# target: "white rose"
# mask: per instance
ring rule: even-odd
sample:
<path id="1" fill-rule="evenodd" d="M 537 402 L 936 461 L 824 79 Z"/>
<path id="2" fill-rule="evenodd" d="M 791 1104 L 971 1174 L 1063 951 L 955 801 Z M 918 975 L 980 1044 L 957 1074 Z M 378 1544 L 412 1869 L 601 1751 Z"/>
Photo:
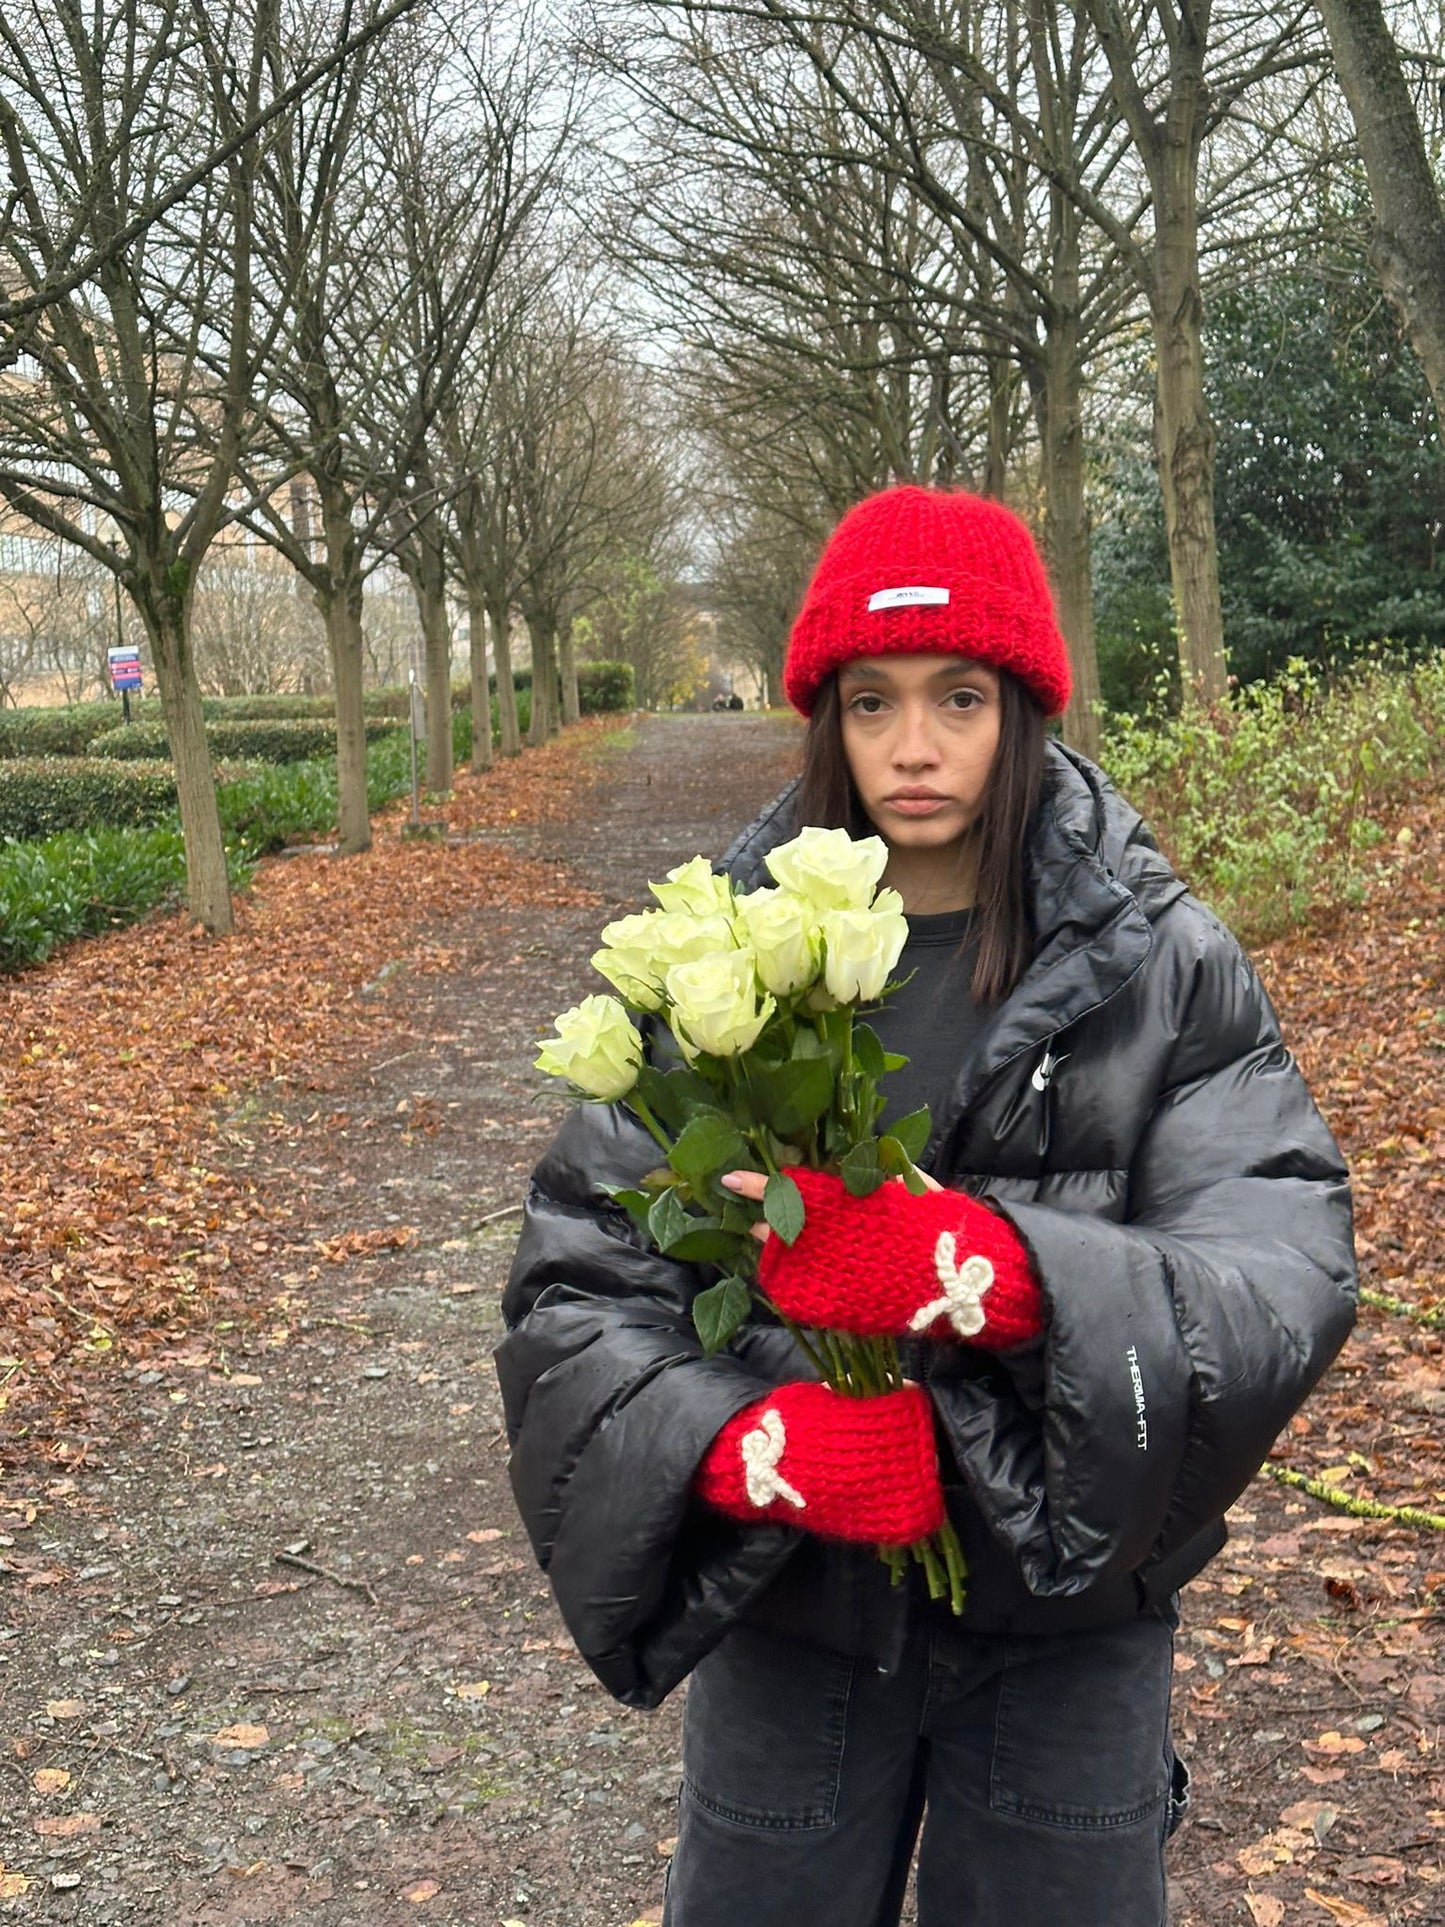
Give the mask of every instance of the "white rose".
<path id="1" fill-rule="evenodd" d="M 566 1079 L 593 1098 L 612 1103 L 632 1090 L 642 1062 L 642 1041 L 622 1005 L 612 997 L 594 994 L 556 1018 L 556 1036 L 545 1040 L 535 1062 L 538 1069 Z"/>
<path id="2" fill-rule="evenodd" d="M 682 912 L 650 911 L 629 916 L 604 926 L 602 935 L 605 948 L 593 954 L 591 964 L 631 1002 L 642 1009 L 655 1010 L 661 1008 L 663 983 L 667 970 L 674 965 L 731 948 L 737 942 L 729 920 L 720 914 L 698 916 Z"/>
<path id="3" fill-rule="evenodd" d="M 907 941 L 908 929 L 896 892 L 888 891 L 880 895 L 879 907 L 871 910 L 842 910 L 826 912 L 820 920 L 825 948 L 824 979 L 828 993 L 839 1003 L 875 1002 L 882 993 Z"/>
<path id="4" fill-rule="evenodd" d="M 819 910 L 864 910 L 869 904 L 888 860 L 887 846 L 878 836 L 854 840 L 846 830 L 809 827 L 789 842 L 774 849 L 766 858 L 766 866 L 778 883 L 804 897 Z"/>
<path id="5" fill-rule="evenodd" d="M 672 1008 L 670 1022 L 684 1052 L 690 1059 L 700 1051 L 727 1057 L 751 1048 L 776 1007 L 773 997 L 765 995 L 759 1004 L 753 955 L 748 951 L 734 950 L 674 965 L 666 974 L 666 992 Z"/>
<path id="6" fill-rule="evenodd" d="M 787 890 L 760 889 L 738 897 L 735 927 L 740 927 L 756 958 L 757 974 L 765 989 L 778 996 L 788 995 L 810 985 L 818 975 L 821 953 L 816 910 L 807 899 Z"/>
<path id="7" fill-rule="evenodd" d="M 594 953 L 590 960 L 593 968 L 615 987 L 628 1002 L 638 1009 L 653 1011 L 660 1009 L 663 1000 L 662 985 L 663 968 L 653 963 L 646 935 L 654 913 L 640 913 L 612 922 L 602 932 L 605 947 Z"/>
<path id="8" fill-rule="evenodd" d="M 733 908 L 732 887 L 729 878 L 715 875 L 705 858 L 699 856 L 669 871 L 667 883 L 649 883 L 648 888 L 666 912 L 682 912 L 704 917 L 720 913 L 729 916 Z"/>

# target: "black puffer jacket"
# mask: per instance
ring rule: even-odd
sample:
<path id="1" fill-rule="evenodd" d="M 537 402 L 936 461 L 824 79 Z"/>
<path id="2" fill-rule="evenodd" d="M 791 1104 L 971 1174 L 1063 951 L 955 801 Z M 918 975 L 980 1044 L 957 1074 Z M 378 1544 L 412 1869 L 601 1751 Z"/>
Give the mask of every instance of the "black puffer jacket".
<path id="1" fill-rule="evenodd" d="M 1003 1210 L 1030 1248 L 1047 1302 L 1047 1333 L 1037 1346 L 998 1358 L 964 1346 L 921 1345 L 915 1363 L 936 1404 L 953 1515 L 970 1561 L 968 1624 L 1028 1634 L 1113 1622 L 1167 1597 L 1223 1544 L 1222 1517 L 1350 1331 L 1356 1302 L 1350 1207 L 1343 1162 L 1284 1045 L 1266 995 L 1235 941 L 1174 875 L 1137 816 L 1092 764 L 1053 745 L 1029 854 L 1036 947 L 1032 966 L 977 1039 L 921 1162 L 937 1176 Z M 691 1295 L 713 1275 L 650 1252 L 602 1187 L 628 1183 L 656 1163 L 655 1145 L 622 1108 L 585 1104 L 571 1115 L 536 1170 L 504 1309 L 509 1332 L 498 1353 L 518 1505 L 577 1646 L 612 1693 L 633 1704 L 655 1705 L 740 1616 L 760 1618 L 853 1650 L 885 1649 L 898 1630 L 880 1565 L 867 1549 L 830 1548 L 790 1528 L 736 1525 L 691 1499 L 692 1477 L 710 1441 L 730 1416 L 803 1368 L 786 1333 L 758 1320 L 720 1357 L 704 1359 L 688 1318 Z M 763 882 L 765 852 L 794 831 L 786 792 L 723 859 L 742 886 Z"/>

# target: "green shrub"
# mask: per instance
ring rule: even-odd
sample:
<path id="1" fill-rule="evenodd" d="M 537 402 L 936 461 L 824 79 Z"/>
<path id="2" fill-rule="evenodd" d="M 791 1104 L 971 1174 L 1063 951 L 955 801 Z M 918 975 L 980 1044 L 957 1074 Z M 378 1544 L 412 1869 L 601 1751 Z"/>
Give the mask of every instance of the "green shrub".
<path id="1" fill-rule="evenodd" d="M 13 973 L 42 961 L 62 943 L 132 922 L 156 907 L 180 901 L 185 887 L 185 863 L 181 831 L 174 825 L 148 829 L 112 829 L 64 833 L 39 842 L 0 842 L 0 973 Z M 238 855 L 229 864 L 232 887 L 244 883 L 251 867 Z"/>
<path id="2" fill-rule="evenodd" d="M 294 763 L 335 755 L 335 724 L 319 719 L 275 719 L 271 720 L 207 722 L 206 735 L 212 756 L 241 762 Z M 164 726 L 148 723 L 114 729 L 92 741 L 89 754 L 98 758 L 126 760 L 162 759 L 170 755 Z M 366 722 L 368 743 L 393 732 L 396 724 L 377 718 Z"/>
<path id="3" fill-rule="evenodd" d="M 578 667 L 579 708 L 582 714 L 606 713 L 631 710 L 635 705 L 635 678 L 632 666 L 624 661 L 598 660 L 581 663 Z"/>
<path id="4" fill-rule="evenodd" d="M 83 755 L 94 738 L 115 728 L 121 720 L 121 706 L 118 701 L 106 700 L 74 705 L 0 710 L 0 759 Z M 159 723 L 161 715 L 160 703 L 132 701 L 132 716 Z"/>
<path id="5" fill-rule="evenodd" d="M 334 699 L 329 695 L 279 694 L 275 693 L 203 699 L 202 708 L 206 720 L 235 721 L 334 719 Z"/>
<path id="6" fill-rule="evenodd" d="M 1358 899 L 1363 889 L 1361 856 L 1381 838 L 1375 815 L 1423 777 L 1445 771 L 1445 652 L 1405 669 L 1370 666 L 1329 687 L 1310 666 L 1296 659 L 1282 678 L 1249 686 L 1226 705 L 1148 722 L 1122 715 L 1107 721 L 1101 761 L 1150 823 L 1162 846 L 1190 885 L 1248 943 L 1266 942 L 1315 908 Z"/>
<path id="7" fill-rule="evenodd" d="M 326 760 L 257 769 L 218 785 L 218 801 L 226 843 L 253 858 L 277 850 L 302 837 L 324 837 L 334 833 L 337 822 L 337 791 L 334 761 Z M 368 808 L 374 813 L 410 786 L 410 759 L 407 735 L 392 728 L 367 752 Z"/>
<path id="8" fill-rule="evenodd" d="M 175 776 L 168 765 L 127 766 L 88 757 L 0 760 L 0 837 L 24 841 L 49 837 L 63 830 L 83 830 L 105 825 L 113 828 L 157 824 L 176 809 Z"/>

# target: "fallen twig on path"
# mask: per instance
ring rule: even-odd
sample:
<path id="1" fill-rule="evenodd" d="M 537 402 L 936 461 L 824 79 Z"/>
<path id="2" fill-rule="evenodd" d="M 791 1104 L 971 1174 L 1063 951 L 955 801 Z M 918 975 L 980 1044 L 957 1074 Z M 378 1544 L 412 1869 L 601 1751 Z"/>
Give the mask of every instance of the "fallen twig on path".
<path id="1" fill-rule="evenodd" d="M 1386 1521 L 1445 1532 L 1445 1517 L 1408 1506 L 1390 1506 L 1380 1502 L 1347 1494 L 1319 1479 L 1312 1478 L 1266 1462 L 1260 1469 L 1261 1475 L 1304 1492 L 1322 1502 L 1355 1516 Z"/>
<path id="2" fill-rule="evenodd" d="M 475 1228 L 479 1229 L 510 1216 L 520 1214 L 526 1206 L 520 1201 L 501 1208 L 484 1216 L 477 1221 Z"/>
<path id="3" fill-rule="evenodd" d="M 351 1579 L 296 1555 L 284 1552 L 273 1553 L 273 1562 L 305 1571 L 347 1589 L 356 1590 L 364 1594 L 372 1605 L 379 1607 L 380 1602 L 370 1584 L 363 1580 Z"/>

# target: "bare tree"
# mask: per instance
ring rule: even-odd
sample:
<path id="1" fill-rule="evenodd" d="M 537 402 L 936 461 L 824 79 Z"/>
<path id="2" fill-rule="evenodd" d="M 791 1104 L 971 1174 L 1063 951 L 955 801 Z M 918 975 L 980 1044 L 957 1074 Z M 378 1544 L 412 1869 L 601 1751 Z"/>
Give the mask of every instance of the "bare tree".
<path id="1" fill-rule="evenodd" d="M 190 633 L 196 572 L 225 520 L 247 429 L 259 358 L 252 328 L 251 203 L 257 140 L 230 143 L 229 159 L 181 199 L 170 192 L 188 173 L 186 150 L 193 128 L 204 141 L 215 122 L 215 79 L 224 67 L 239 122 L 255 121 L 263 98 L 263 67 L 257 48 L 273 0 L 200 8 L 182 0 L 92 16 L 73 0 L 24 0 L 0 17 L 0 88 L 9 99 L 11 135 L 23 128 L 22 168 L 13 181 L 8 268 L 10 285 L 47 297 L 24 320 L 23 352 L 0 392 L 0 491 L 15 512 L 84 551 L 120 580 L 139 612 L 149 641 L 175 767 L 192 912 L 213 932 L 231 928 L 230 894 Z M 94 277 L 57 297 L 52 263 L 71 257 L 79 249 L 99 261 Z"/>
<path id="2" fill-rule="evenodd" d="M 551 188 L 561 139 L 555 114 L 538 107 L 553 75 L 525 5 L 481 28 L 436 6 L 364 67 L 353 66 L 290 115 L 269 150 L 260 196 L 259 246 L 272 285 L 286 291 L 271 369 L 274 399 L 252 481 L 251 523 L 308 581 L 325 619 L 337 712 L 339 831 L 344 852 L 370 846 L 363 691 L 363 606 L 368 576 L 438 519 L 439 494 L 425 478 L 440 412 L 459 381 L 491 279 L 526 219 Z M 447 687 L 444 591 L 429 558 L 424 619 L 433 625 L 428 782 L 442 790 L 450 786 L 450 712 L 441 692 Z M 304 16 L 274 40 L 268 56 L 277 79 L 311 60 L 315 16 Z M 305 516 L 277 477 L 304 474 Z"/>
<path id="3" fill-rule="evenodd" d="M 1338 77 L 1353 119 L 1376 213 L 1371 255 L 1383 289 L 1397 311 L 1422 364 L 1441 423 L 1445 426 L 1445 204 L 1428 154 L 1414 91 L 1407 80 L 1400 51 L 1380 0 L 1319 0 L 1318 9 L 1327 31 Z M 1439 90 L 1442 47 L 1430 49 L 1434 86 Z"/>
<path id="4" fill-rule="evenodd" d="M 421 0 L 392 0 L 392 4 L 338 41 L 332 40 L 315 63 L 298 74 L 286 89 L 259 104 L 224 136 L 214 128 L 189 149 L 189 165 L 154 186 L 152 198 L 132 197 L 123 223 L 100 232 L 85 218 L 53 233 L 44 278 L 35 286 L 17 285 L 0 298 L 0 326 L 8 330 L 0 366 L 9 366 L 25 347 L 25 324 L 50 305 L 74 295 L 142 237 L 147 227 L 169 214 L 337 68 L 362 51 L 370 41 L 419 4 Z M 24 85 L 13 95 L 0 90 L 0 142 L 7 159 L 12 189 L 0 208 L 0 252 L 25 225 L 26 190 L 47 179 L 54 161 L 44 125 L 26 113 Z M 74 207 L 88 208 L 107 196 L 111 169 L 125 164 L 131 130 L 122 120 L 112 142 L 75 142 L 63 154 Z M 28 38 L 22 25 L 10 42 L 10 54 Z M 105 20 L 97 13 L 98 35 L 107 33 Z M 190 133 L 201 137 L 206 131 L 198 125 Z"/>

